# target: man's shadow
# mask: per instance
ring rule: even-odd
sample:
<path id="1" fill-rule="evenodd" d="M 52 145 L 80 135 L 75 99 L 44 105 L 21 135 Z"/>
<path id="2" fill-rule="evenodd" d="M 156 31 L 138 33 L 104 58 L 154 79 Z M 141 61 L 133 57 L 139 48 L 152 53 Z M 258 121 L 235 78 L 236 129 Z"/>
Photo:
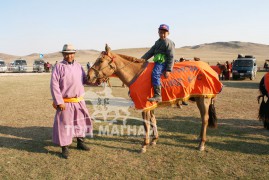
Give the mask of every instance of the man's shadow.
<path id="1" fill-rule="evenodd" d="M 49 150 L 45 148 L 49 146 L 54 146 L 54 145 L 51 140 L 52 138 L 52 128 L 50 127 L 41 127 L 37 126 L 25 127 L 21 127 L 23 128 L 18 127 L 0 126 L 0 134 L 1 134 L 5 135 L 0 137 L 0 146 L 1 148 L 14 149 L 37 153 L 46 153 L 57 154 L 57 153 L 49 151 Z"/>

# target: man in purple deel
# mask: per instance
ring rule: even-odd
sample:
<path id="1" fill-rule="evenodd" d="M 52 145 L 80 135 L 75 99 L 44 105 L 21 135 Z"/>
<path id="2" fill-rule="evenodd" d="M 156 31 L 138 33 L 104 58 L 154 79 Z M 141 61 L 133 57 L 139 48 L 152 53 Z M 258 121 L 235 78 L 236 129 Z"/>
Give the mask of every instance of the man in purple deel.
<path id="1" fill-rule="evenodd" d="M 53 99 L 53 105 L 56 110 L 54 121 L 53 130 L 53 142 L 61 146 L 62 148 L 62 157 L 67 159 L 69 155 L 69 151 L 68 147 L 72 142 L 73 137 L 77 137 L 77 149 L 88 151 L 91 149 L 85 145 L 84 138 L 87 134 L 88 135 L 92 136 L 92 121 L 87 110 L 85 102 L 83 98 L 84 93 L 84 88 L 83 84 L 87 84 L 87 77 L 81 65 L 74 60 L 76 50 L 74 49 L 73 45 L 69 44 L 65 44 L 61 52 L 63 56 L 63 61 L 56 64 L 54 68 L 52 73 L 50 86 L 51 90 L 51 94 Z"/>

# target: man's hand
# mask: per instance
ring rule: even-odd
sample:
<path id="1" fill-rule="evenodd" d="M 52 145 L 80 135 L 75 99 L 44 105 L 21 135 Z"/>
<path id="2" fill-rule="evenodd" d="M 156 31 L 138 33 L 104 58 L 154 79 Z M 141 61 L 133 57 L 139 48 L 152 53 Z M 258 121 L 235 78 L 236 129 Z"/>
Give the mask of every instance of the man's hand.
<path id="1" fill-rule="evenodd" d="M 57 107 L 58 109 L 62 111 L 65 110 L 65 104 L 59 104 Z"/>
<path id="2" fill-rule="evenodd" d="M 170 76 L 170 72 L 168 71 L 166 71 L 165 74 L 165 78 L 168 78 Z"/>

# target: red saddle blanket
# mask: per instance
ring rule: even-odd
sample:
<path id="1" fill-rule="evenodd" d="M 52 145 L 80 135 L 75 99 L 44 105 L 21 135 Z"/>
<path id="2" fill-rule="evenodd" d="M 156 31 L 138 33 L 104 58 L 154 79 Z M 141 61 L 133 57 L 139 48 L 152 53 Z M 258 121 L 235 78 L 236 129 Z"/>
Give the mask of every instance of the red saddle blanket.
<path id="1" fill-rule="evenodd" d="M 269 72 L 267 72 L 264 76 L 264 82 L 265 88 L 269 96 Z"/>
<path id="2" fill-rule="evenodd" d="M 192 97 L 197 97 L 201 96 L 206 97 L 214 97 L 221 92 L 223 86 L 221 82 L 219 81 L 217 73 L 206 63 L 201 61 L 186 61 L 188 62 L 175 63 L 173 70 L 168 79 L 166 79 L 162 74 L 161 78 L 161 82 L 162 90 L 161 88 L 162 96 L 162 102 L 158 104 L 171 104 L 176 102 L 180 100 L 186 100 Z M 157 103 L 155 102 L 149 102 L 148 99 L 154 95 L 154 93 L 151 81 L 151 73 L 155 63 L 149 63 L 145 69 L 136 80 L 130 86 L 130 95 L 135 105 L 136 109 L 139 109 L 145 111 L 153 109 L 157 107 Z"/>
<path id="3" fill-rule="evenodd" d="M 219 66 L 210 66 L 219 76 L 221 73 L 221 68 L 220 70 Z"/>

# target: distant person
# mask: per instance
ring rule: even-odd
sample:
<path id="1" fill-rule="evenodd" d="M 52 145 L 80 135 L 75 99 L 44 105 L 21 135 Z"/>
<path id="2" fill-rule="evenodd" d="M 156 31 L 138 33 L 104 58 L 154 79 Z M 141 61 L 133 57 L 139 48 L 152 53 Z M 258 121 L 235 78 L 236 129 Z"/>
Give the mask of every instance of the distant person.
<path id="1" fill-rule="evenodd" d="M 91 149 L 84 143 L 84 138 L 87 134 L 92 135 L 92 121 L 85 103 L 83 96 L 85 93 L 83 84 L 87 83 L 87 77 L 81 65 L 74 60 L 76 51 L 72 44 L 64 44 L 62 51 L 63 59 L 60 63 L 56 64 L 54 71 L 52 73 L 50 86 L 51 90 L 51 94 L 53 99 L 53 105 L 56 110 L 54 121 L 53 130 L 53 142 L 61 146 L 62 150 L 62 157 L 67 159 L 69 156 L 69 150 L 68 146 L 72 144 L 73 137 L 77 137 L 77 149 L 88 151 Z"/>
<path id="2" fill-rule="evenodd" d="M 152 82 L 154 90 L 154 95 L 153 97 L 148 99 L 148 101 L 153 102 L 160 102 L 162 101 L 161 92 L 161 85 L 160 78 L 162 73 L 164 73 L 166 79 L 167 78 L 168 78 L 173 68 L 174 63 L 175 45 L 173 41 L 167 38 L 169 35 L 169 26 L 165 24 L 161 24 L 158 29 L 159 38 L 147 53 L 146 53 L 140 58 L 147 60 L 154 56 L 154 67 L 152 73 Z"/>
<path id="3" fill-rule="evenodd" d="M 226 67 L 225 80 L 230 80 L 231 73 L 231 69 L 232 69 L 231 65 L 227 60 L 225 64 Z"/>
<path id="4" fill-rule="evenodd" d="M 45 72 L 49 72 L 50 70 L 51 65 L 49 64 L 51 63 L 47 62 L 43 64 L 45 65 L 44 66 Z"/>
<path id="5" fill-rule="evenodd" d="M 91 63 L 89 61 L 87 64 L 87 68 L 88 72 L 91 67 Z"/>
<path id="6" fill-rule="evenodd" d="M 47 63 L 47 71 L 50 72 L 51 66 L 51 65 L 48 61 Z"/>

